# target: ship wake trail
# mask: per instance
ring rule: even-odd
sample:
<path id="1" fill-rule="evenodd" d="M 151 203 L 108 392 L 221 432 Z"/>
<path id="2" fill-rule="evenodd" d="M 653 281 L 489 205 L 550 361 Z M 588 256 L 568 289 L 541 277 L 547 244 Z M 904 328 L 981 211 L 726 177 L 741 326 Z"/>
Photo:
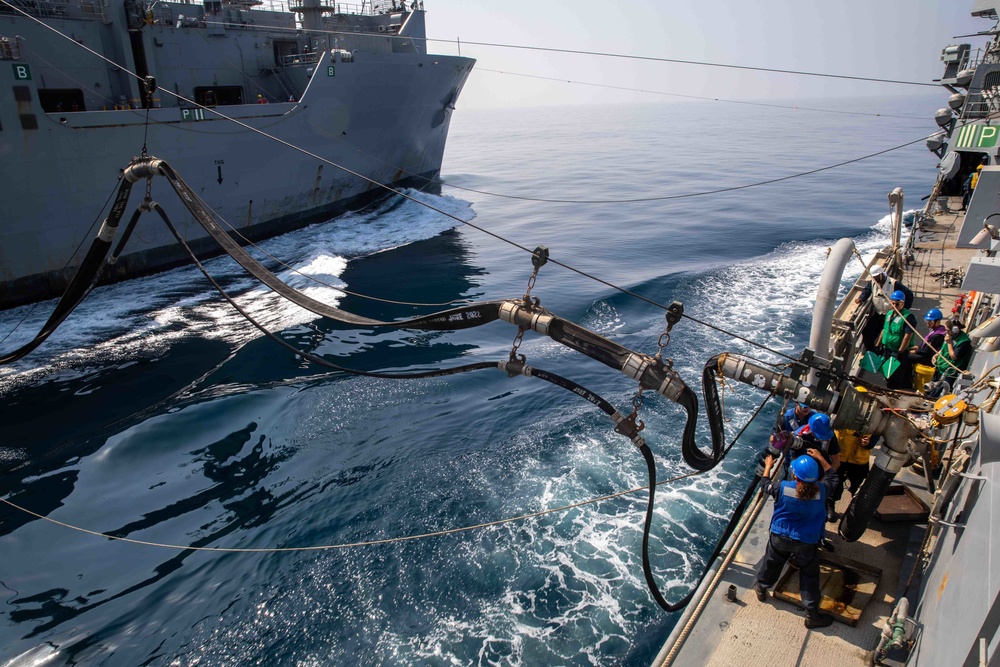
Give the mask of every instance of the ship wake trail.
<path id="1" fill-rule="evenodd" d="M 87 260 L 79 267 L 74 285 L 55 305 L 51 316 L 23 314 L 31 305 L 0 313 L 0 327 L 25 319 L 8 337 L 18 348 L 5 356 L 8 365 L 0 367 L 0 376 L 6 385 L 24 380 L 26 376 L 93 362 L 97 357 L 119 361 L 148 356 L 177 339 L 194 336 L 241 344 L 260 335 L 226 304 L 217 303 L 214 290 L 205 286 L 197 270 L 186 266 L 163 274 L 92 289 L 96 280 L 92 274 L 104 266 L 103 259 L 113 241 L 97 238 Z M 367 256 L 436 236 L 475 216 L 468 202 L 414 191 L 407 193 L 418 203 L 396 196 L 366 210 L 339 216 L 334 224 L 322 224 L 274 238 L 257 246 L 266 256 L 283 258 L 279 279 L 317 301 L 335 306 L 343 297 L 346 286 L 340 278 L 351 259 Z M 237 294 L 246 309 L 270 329 L 283 329 L 313 321 L 316 315 L 291 303 L 246 275 L 227 255 L 207 263 L 229 291 Z M 130 185 L 124 182 L 116 206 L 124 210 Z M 45 357 L 22 358 L 47 340 Z M 442 215 L 421 205 L 428 202 L 447 213 Z M 116 257 L 123 249 L 120 243 L 111 256 Z M 26 331 L 40 332 L 30 339 Z"/>

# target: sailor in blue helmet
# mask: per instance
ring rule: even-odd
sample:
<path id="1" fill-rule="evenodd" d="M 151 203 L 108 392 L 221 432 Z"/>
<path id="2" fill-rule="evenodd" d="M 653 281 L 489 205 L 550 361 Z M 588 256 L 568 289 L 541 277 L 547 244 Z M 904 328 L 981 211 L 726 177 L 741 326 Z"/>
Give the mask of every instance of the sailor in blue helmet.
<path id="1" fill-rule="evenodd" d="M 924 319 L 929 331 L 918 346 L 910 346 L 909 360 L 913 363 L 918 363 L 926 365 L 932 365 L 932 358 L 942 349 L 947 328 L 942 324 L 943 314 L 939 308 L 930 308 L 925 315 Z"/>
<path id="2" fill-rule="evenodd" d="M 807 423 L 809 418 L 816 412 L 804 403 L 796 403 L 784 413 L 782 418 L 779 422 L 779 430 L 794 432 Z"/>
<path id="3" fill-rule="evenodd" d="M 821 598 L 819 577 L 820 571 L 818 545 L 825 532 L 825 500 L 839 480 L 836 473 L 817 448 L 808 448 L 808 455 L 798 457 L 790 464 L 793 481 L 772 482 L 769 477 L 775 458 L 769 455 L 766 461 L 761 489 L 776 501 L 771 521 L 769 540 L 753 586 L 759 602 L 766 602 L 768 589 L 775 585 L 785 562 L 790 561 L 799 571 L 799 586 L 802 600 L 807 612 L 805 627 L 812 629 L 828 626 L 834 621 L 831 615 L 819 612 Z"/>
<path id="4" fill-rule="evenodd" d="M 803 447 L 807 449 L 812 447 L 818 450 L 832 469 L 836 471 L 840 466 L 840 447 L 833 429 L 830 417 L 824 413 L 815 412 L 809 419 L 807 424 L 799 428 L 794 434 L 803 442 Z M 843 483 L 838 483 L 826 497 L 826 511 L 827 521 L 834 522 L 839 518 L 835 510 L 835 504 L 843 494 Z"/>

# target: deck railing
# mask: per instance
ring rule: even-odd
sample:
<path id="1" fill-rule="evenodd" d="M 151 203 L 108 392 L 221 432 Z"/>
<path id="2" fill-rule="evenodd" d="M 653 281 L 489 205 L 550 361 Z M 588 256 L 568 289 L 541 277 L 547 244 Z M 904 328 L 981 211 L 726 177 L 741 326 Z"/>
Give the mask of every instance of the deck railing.
<path id="1" fill-rule="evenodd" d="M 16 8 L 30 15 L 42 18 L 89 20 L 107 21 L 107 15 L 104 3 L 100 0 L 7 0 Z M 0 14 L 18 14 L 19 12 L 5 5 L 0 4 Z"/>

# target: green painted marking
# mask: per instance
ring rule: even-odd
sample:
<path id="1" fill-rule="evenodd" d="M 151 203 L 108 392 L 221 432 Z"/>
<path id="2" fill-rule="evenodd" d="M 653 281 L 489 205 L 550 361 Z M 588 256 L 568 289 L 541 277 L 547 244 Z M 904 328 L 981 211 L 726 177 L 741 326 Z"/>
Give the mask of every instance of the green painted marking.
<path id="1" fill-rule="evenodd" d="M 330 64 L 327 68 L 327 73 L 329 77 L 334 77 L 335 75 L 335 66 Z"/>
<path id="2" fill-rule="evenodd" d="M 998 129 L 996 126 L 984 125 L 967 125 L 959 129 L 956 143 L 956 147 L 967 148 L 986 148 L 996 146 L 997 142 Z"/>
<path id="3" fill-rule="evenodd" d="M 32 78 L 28 64 L 12 64 L 15 80 L 31 80 Z"/>
<path id="4" fill-rule="evenodd" d="M 204 120 L 205 116 L 204 110 L 200 108 L 185 108 L 180 110 L 181 112 L 181 121 L 197 121 Z"/>

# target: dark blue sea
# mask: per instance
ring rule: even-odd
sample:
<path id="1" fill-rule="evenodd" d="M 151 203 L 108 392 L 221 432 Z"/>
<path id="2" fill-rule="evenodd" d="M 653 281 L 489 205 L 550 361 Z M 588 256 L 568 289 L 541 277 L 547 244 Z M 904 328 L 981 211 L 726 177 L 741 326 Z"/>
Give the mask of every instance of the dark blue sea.
<path id="1" fill-rule="evenodd" d="M 642 491 L 508 523 L 403 541 L 393 541 L 573 505 L 648 484 L 638 450 L 590 403 L 541 381 L 491 370 L 423 380 L 384 380 L 333 373 L 305 362 L 250 327 L 192 267 L 97 289 L 50 340 L 31 356 L 0 371 L 0 497 L 35 513 L 0 507 L 0 665 L 214 666 L 219 665 L 649 665 L 677 618 L 659 610 L 642 579 L 640 546 L 647 493 Z M 546 244 L 555 259 L 661 304 L 683 301 L 686 314 L 793 356 L 806 345 L 815 293 L 828 246 L 850 236 L 867 259 L 888 240 L 888 191 L 902 186 L 908 209 L 919 209 L 934 180 L 936 159 L 922 144 L 943 97 L 775 101 L 762 106 L 718 102 L 455 111 L 440 194 L 407 191 L 415 198 L 528 248 Z M 532 268 L 528 253 L 413 202 L 395 198 L 265 243 L 265 250 L 334 287 L 319 286 L 288 270 L 282 276 L 317 298 L 370 317 L 398 319 L 435 310 L 371 301 L 336 289 L 405 302 L 437 303 L 522 297 Z M 229 259 L 215 259 L 206 266 L 255 316 L 289 343 L 354 369 L 425 370 L 507 358 L 516 330 L 502 321 L 469 331 L 438 333 L 353 328 L 317 318 L 255 285 Z M 774 400 L 715 470 L 658 488 L 651 542 L 653 570 L 668 600 L 678 600 L 694 583 L 752 476 L 754 458 L 781 404 Z M 532 291 L 546 308 L 636 351 L 654 354 L 666 321 L 663 310 L 551 263 L 542 268 Z M 529 332 L 520 348 L 530 364 L 572 379 L 629 411 L 636 385 L 596 362 Z M 701 368 L 712 355 L 729 350 L 776 361 L 770 353 L 716 330 L 682 319 L 664 352 L 700 396 Z M 640 413 L 661 481 L 690 471 L 679 454 L 684 413 L 661 397 L 647 391 Z M 49 302 L 0 313 L 1 352 L 14 348 L 36 332 L 54 304 Z M 765 396 L 744 385 L 726 393 L 727 437 L 733 438 Z M 909 147 L 811 175 L 715 195 L 649 201 L 772 180 L 850 160 L 913 141 Z M 581 204 L 573 200 L 638 200 L 642 202 Z M 702 414 L 698 440 L 707 447 L 708 433 Z M 853 261 L 844 283 L 861 273 Z M 97 532 L 147 544 L 111 540 Z"/>

